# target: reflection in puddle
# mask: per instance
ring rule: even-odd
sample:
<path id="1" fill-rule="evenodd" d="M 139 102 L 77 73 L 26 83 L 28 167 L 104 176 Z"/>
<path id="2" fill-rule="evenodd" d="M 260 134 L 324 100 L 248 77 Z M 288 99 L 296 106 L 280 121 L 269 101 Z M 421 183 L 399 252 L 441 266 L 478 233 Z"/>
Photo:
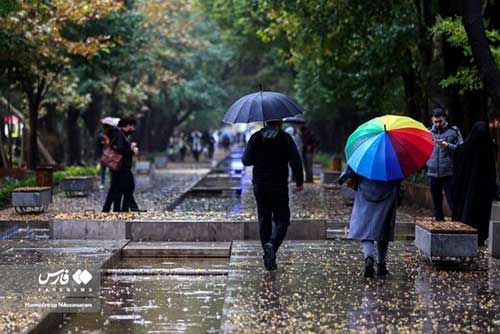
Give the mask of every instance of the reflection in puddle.
<path id="1" fill-rule="evenodd" d="M 101 290 L 102 302 L 102 310 L 100 314 L 76 314 L 68 316 L 65 320 L 58 333 L 126 334 L 135 333 L 220 333 L 222 311 L 227 276 L 172 276 L 150 275 L 128 275 L 120 276 L 114 275 L 106 277 Z M 192 268 L 196 269 L 211 268 L 227 268 L 227 259 L 156 259 L 128 259 L 120 264 L 120 268 Z"/>

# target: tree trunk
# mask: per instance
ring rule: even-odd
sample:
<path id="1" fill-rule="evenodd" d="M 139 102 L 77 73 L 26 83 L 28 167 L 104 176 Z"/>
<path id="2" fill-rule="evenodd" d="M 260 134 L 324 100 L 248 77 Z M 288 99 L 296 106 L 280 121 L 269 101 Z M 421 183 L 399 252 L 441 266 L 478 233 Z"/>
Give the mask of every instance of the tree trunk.
<path id="1" fill-rule="evenodd" d="M 82 165 L 81 142 L 81 135 L 79 126 L 78 122 L 80 114 L 80 111 L 76 108 L 70 107 L 67 112 L 67 129 L 68 151 L 68 163 L 71 165 Z"/>
<path id="2" fill-rule="evenodd" d="M 35 170 L 37 166 L 38 160 L 38 147 L 37 143 L 38 127 L 38 116 L 40 104 L 40 101 L 37 95 L 32 93 L 28 94 L 29 110 L 29 121 L 30 127 L 29 136 L 29 145 L 28 168 L 34 170 Z"/>
<path id="3" fill-rule="evenodd" d="M 464 107 L 462 99 L 459 93 L 459 88 L 455 85 L 453 85 L 444 89 L 444 93 L 446 97 L 447 103 L 445 107 L 449 110 L 448 121 L 452 124 L 458 126 L 462 131 L 464 128 L 464 124 L 466 123 Z M 454 47 L 447 41 L 443 39 L 442 44 L 443 63 L 444 71 L 444 77 L 448 77 L 456 74 L 458 70 L 466 61 L 461 49 Z M 439 14 L 444 17 L 453 17 L 458 14 L 457 2 L 453 0 L 439 1 Z"/>
<path id="4" fill-rule="evenodd" d="M 421 117 L 420 109 L 417 102 L 417 88 L 416 90 L 417 84 L 416 75 L 415 71 L 410 68 L 408 70 L 403 72 L 402 75 L 404 85 L 405 97 L 406 114 L 414 119 L 419 121 L 423 121 Z"/>
<path id="5" fill-rule="evenodd" d="M 10 107 L 10 112 L 16 115 L 25 125 L 23 130 L 22 139 L 22 147 L 23 145 L 22 154 L 22 161 L 28 161 L 29 159 L 30 149 L 29 149 L 31 137 L 30 133 L 31 133 L 29 124 L 26 123 L 24 115 L 7 101 L 5 98 L 0 96 L 0 103 Z M 51 165 L 55 165 L 56 163 L 55 161 L 39 138 L 37 138 L 37 146 L 39 151 L 42 155 L 46 162 Z M 28 140 L 25 139 L 28 138 Z"/>
<path id="6" fill-rule="evenodd" d="M 482 14 L 481 0 L 462 0 L 461 5 L 461 11 L 462 19 L 472 51 L 473 58 L 480 76 L 481 80 L 486 91 L 492 100 L 492 109 L 497 112 L 500 107 L 500 71 L 497 66 L 493 57 L 486 34 Z"/>
<path id="7" fill-rule="evenodd" d="M 92 92 L 91 97 L 91 101 L 85 111 L 82 115 L 86 127 L 91 137 L 95 137 L 100 123 L 99 122 L 102 116 L 102 112 L 104 105 L 104 95 L 100 92 Z"/>

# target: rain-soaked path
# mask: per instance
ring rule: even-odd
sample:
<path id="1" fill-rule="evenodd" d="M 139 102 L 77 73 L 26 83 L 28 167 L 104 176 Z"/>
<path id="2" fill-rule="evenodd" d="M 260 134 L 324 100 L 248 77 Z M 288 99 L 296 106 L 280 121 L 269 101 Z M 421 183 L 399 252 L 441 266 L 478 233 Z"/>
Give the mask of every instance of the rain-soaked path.
<path id="1" fill-rule="evenodd" d="M 148 256 L 129 258 L 125 251 L 130 244 L 120 251 L 122 260 L 105 273 L 101 290 L 102 310 L 99 314 L 69 314 L 54 333 L 86 333 L 90 334 L 127 333 L 267 333 L 419 332 L 434 333 L 459 332 L 500 332 L 500 261 L 491 258 L 482 250 L 480 258 L 470 266 L 447 264 L 432 267 L 418 255 L 411 241 L 398 241 L 391 244 L 388 263 L 391 273 L 387 278 L 366 280 L 361 276 L 362 252 L 358 242 L 343 240 L 352 207 L 339 187 L 307 184 L 303 193 L 290 193 L 292 219 L 325 219 L 333 240 L 307 241 L 286 241 L 278 256 L 279 271 L 271 275 L 263 270 L 260 244 L 255 241 L 234 241 L 230 250 L 221 258 L 167 258 L 164 250 L 180 245 L 148 243 L 148 252 L 157 247 L 163 254 L 158 258 Z M 251 169 L 243 170 L 239 162 L 241 151 L 235 153 L 202 181 L 210 170 L 203 166 L 173 166 L 169 169 L 138 177 L 138 202 L 149 211 L 126 219 L 161 219 L 168 217 L 202 220 L 206 219 L 239 222 L 256 219 L 251 183 Z M 61 263 L 78 262 L 92 256 L 93 241 L 75 240 L 70 242 L 49 240 L 31 241 L 0 241 L 0 270 L 7 274 L 31 261 Z M 24 295 L 5 292 L 0 297 L 4 307 L 0 309 L 0 332 L 16 333 L 43 318 L 41 313 L 19 311 L 18 304 Z M 61 194 L 56 196 L 52 211 L 43 217 L 48 219 L 57 213 L 67 215 L 77 223 L 85 208 L 99 209 L 102 193 L 96 192 L 87 198 L 67 199 Z M 398 209 L 396 232 L 400 236 L 411 237 L 415 217 L 429 215 L 426 209 L 413 209 L 404 205 Z M 12 253 L 5 253 L 14 246 L 24 250 Z M 192 250 L 199 249 L 201 244 L 193 241 Z M 174 203 L 179 203 L 172 211 L 166 209 Z M 190 243 L 183 243 L 183 249 L 190 248 Z M 106 258 L 113 252 L 103 252 Z M 98 256 L 95 266 L 102 262 Z M 8 209 L 1 214 L 11 215 Z M 42 252 L 40 247 L 52 250 Z"/>
<path id="2" fill-rule="evenodd" d="M 364 279 L 361 274 L 362 254 L 359 244 L 352 241 L 287 242 L 280 252 L 278 258 L 278 270 L 274 275 L 263 271 L 260 245 L 255 242 L 234 242 L 227 285 L 223 319 L 223 332 L 228 333 L 315 333 L 360 332 L 383 333 L 389 332 L 408 333 L 452 333 L 463 332 L 483 333 L 500 331 L 500 261 L 492 259 L 483 252 L 473 267 L 448 265 L 434 268 L 417 255 L 411 242 L 399 241 L 391 244 L 388 262 L 390 275 L 383 279 Z"/>

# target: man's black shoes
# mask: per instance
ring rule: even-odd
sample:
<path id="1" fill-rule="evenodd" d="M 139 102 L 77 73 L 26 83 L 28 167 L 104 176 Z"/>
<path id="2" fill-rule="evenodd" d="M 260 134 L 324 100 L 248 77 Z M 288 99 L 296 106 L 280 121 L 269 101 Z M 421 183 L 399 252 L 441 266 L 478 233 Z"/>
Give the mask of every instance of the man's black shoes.
<path id="1" fill-rule="evenodd" d="M 365 259 L 365 263 L 364 276 L 366 278 L 370 278 L 374 277 L 375 272 L 374 267 L 374 261 L 373 257 L 370 256 Z"/>
<path id="2" fill-rule="evenodd" d="M 377 276 L 381 277 L 383 276 L 387 276 L 389 272 L 388 271 L 385 263 L 379 264 L 381 263 L 377 264 Z"/>
<path id="3" fill-rule="evenodd" d="M 276 257 L 272 243 L 267 243 L 263 245 L 264 253 L 264 257 L 263 255 L 265 269 L 269 271 L 273 271 L 277 269 L 276 258 Z"/>

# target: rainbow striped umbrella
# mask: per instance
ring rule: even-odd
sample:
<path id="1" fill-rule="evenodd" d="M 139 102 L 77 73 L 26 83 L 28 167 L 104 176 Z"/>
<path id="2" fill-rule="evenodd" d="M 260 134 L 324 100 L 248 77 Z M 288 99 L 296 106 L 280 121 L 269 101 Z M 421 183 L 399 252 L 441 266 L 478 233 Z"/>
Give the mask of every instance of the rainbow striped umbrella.
<path id="1" fill-rule="evenodd" d="M 348 165 L 358 174 L 369 179 L 386 181 L 402 179 L 422 168 L 430 157 L 433 150 L 433 140 L 432 135 L 423 124 L 405 116 L 387 115 L 375 118 L 359 126 L 349 137 L 345 149 Z"/>

